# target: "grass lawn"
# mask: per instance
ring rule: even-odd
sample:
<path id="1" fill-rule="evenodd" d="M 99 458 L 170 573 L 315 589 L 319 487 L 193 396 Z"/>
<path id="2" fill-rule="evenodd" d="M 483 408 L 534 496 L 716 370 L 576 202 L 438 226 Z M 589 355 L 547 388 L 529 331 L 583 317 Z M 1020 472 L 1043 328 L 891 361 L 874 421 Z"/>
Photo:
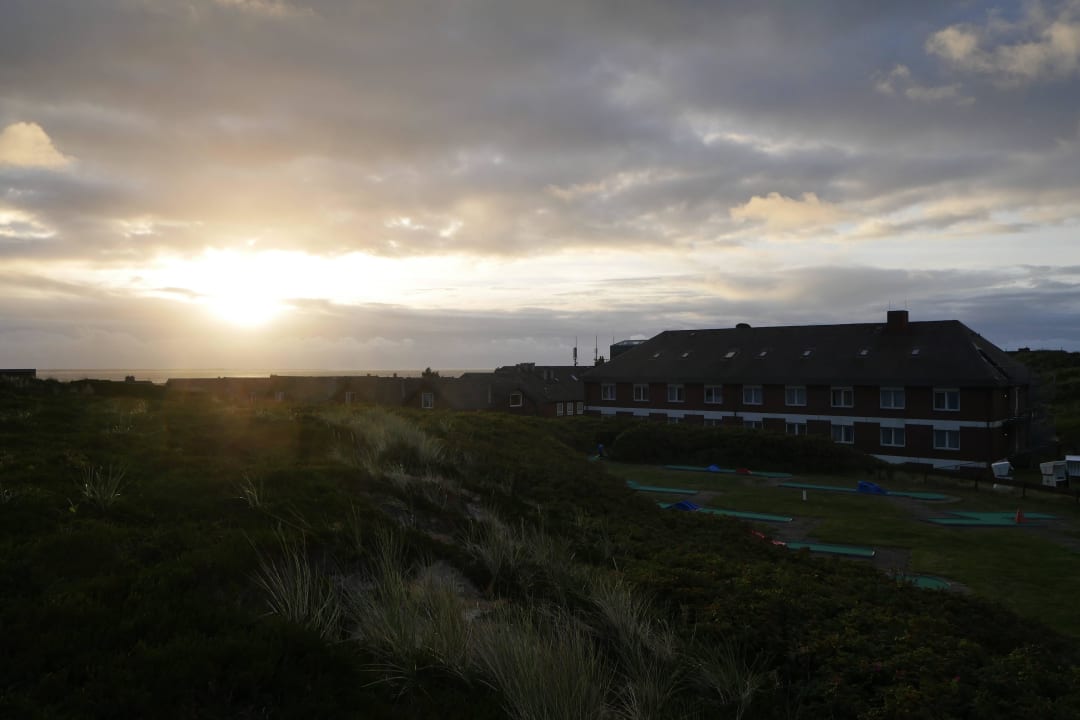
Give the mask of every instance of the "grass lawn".
<path id="1" fill-rule="evenodd" d="M 938 575 L 962 583 L 979 595 L 999 601 L 1022 616 L 1039 620 L 1074 636 L 1080 636 L 1080 620 L 1069 601 L 1080 593 L 1080 553 L 1061 544 L 1060 536 L 1075 537 L 1080 533 L 1080 508 L 1070 499 L 1031 493 L 1025 498 L 997 493 L 984 484 L 978 490 L 945 480 L 928 482 L 900 475 L 884 485 L 889 489 L 941 492 L 959 499 L 953 502 L 898 503 L 879 496 L 808 491 L 804 502 L 801 491 L 776 487 L 768 480 L 744 476 L 676 471 L 661 467 L 605 463 L 609 472 L 617 477 L 649 485 L 678 487 L 715 493 L 707 503 L 692 497 L 699 504 L 728 509 L 788 515 L 818 520 L 811 534 L 814 540 L 829 543 L 910 549 L 910 572 Z M 1014 512 L 1020 506 L 1026 511 L 1057 515 L 1052 531 L 1020 527 L 1013 528 L 939 527 L 919 519 L 916 509 L 943 516 L 954 510 Z M 859 478 L 815 475 L 797 478 L 801 482 L 852 487 Z M 678 496 L 641 493 L 650 500 L 676 501 Z"/>

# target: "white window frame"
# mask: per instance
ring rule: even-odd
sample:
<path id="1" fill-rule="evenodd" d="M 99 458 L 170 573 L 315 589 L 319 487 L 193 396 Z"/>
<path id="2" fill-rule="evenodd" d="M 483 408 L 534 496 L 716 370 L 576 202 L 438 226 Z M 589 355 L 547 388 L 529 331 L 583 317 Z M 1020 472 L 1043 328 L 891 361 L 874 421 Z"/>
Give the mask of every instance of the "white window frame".
<path id="1" fill-rule="evenodd" d="M 933 448 L 937 450 L 958 451 L 960 448 L 960 429 L 954 429 L 934 428 L 933 433 Z M 956 441 L 950 445 L 950 439 Z M 943 444 L 940 440 L 944 440 Z"/>
<path id="2" fill-rule="evenodd" d="M 960 393 L 958 388 L 934 388 L 933 408 L 935 411 L 950 412 L 959 412 L 960 408 Z M 955 406 L 950 406 L 949 400 L 950 396 L 954 396 L 955 400 Z"/>
<path id="3" fill-rule="evenodd" d="M 509 406 L 514 408 L 523 407 L 523 393 L 519 391 L 512 391 L 509 396 Z"/>
<path id="4" fill-rule="evenodd" d="M 722 425 L 722 418 L 704 418 L 703 425 L 707 427 L 716 427 Z"/>
<path id="5" fill-rule="evenodd" d="M 723 404 L 723 385 L 704 385 L 704 404 Z"/>
<path id="6" fill-rule="evenodd" d="M 833 442 L 840 444 L 854 444 L 854 424 L 843 424 L 835 423 L 831 425 L 831 435 Z"/>
<path id="7" fill-rule="evenodd" d="M 559 418 L 564 415 L 564 402 L 556 402 L 556 414 Z"/>
<path id="8" fill-rule="evenodd" d="M 906 429 L 903 427 L 881 426 L 879 434 L 880 445 L 884 447 L 906 447 Z M 888 442 L 885 440 L 888 436 Z"/>
<path id="9" fill-rule="evenodd" d="M 881 409 L 902 410 L 906 408 L 906 395 L 905 388 L 901 387 L 881 387 L 879 393 L 879 404 Z M 896 402 L 899 397 L 899 403 Z M 886 401 L 888 398 L 888 405 Z"/>
<path id="10" fill-rule="evenodd" d="M 351 391 L 346 391 L 344 397 L 344 404 L 352 404 L 355 399 L 355 393 Z"/>
<path id="11" fill-rule="evenodd" d="M 668 415 L 666 420 L 667 424 L 681 424 L 683 421 L 683 417 L 679 416 L 672 415 Z"/>
<path id="12" fill-rule="evenodd" d="M 421 392 L 421 409 L 433 409 L 434 405 L 434 392 Z"/>
<path id="13" fill-rule="evenodd" d="M 764 430 L 764 425 L 762 420 L 743 420 L 743 428 L 751 430 Z"/>
<path id="14" fill-rule="evenodd" d="M 763 385 L 744 385 L 742 389 L 743 403 L 745 405 L 763 405 Z"/>
<path id="15" fill-rule="evenodd" d="M 789 386 L 785 386 L 785 406 L 806 406 L 806 386 L 793 385 Z M 799 402 L 801 393 L 801 402 Z"/>
<path id="16" fill-rule="evenodd" d="M 854 408 L 854 391 L 852 386 L 834 386 L 830 388 L 830 401 L 831 407 L 838 408 Z M 839 393 L 839 403 L 837 400 Z"/>
<path id="17" fill-rule="evenodd" d="M 685 385 L 678 383 L 672 383 L 667 385 L 667 401 L 670 403 L 681 403 L 685 402 Z"/>
<path id="18" fill-rule="evenodd" d="M 636 402 L 649 402 L 650 396 L 648 384 L 634 384 L 633 389 L 633 400 Z"/>
<path id="19" fill-rule="evenodd" d="M 612 401 L 616 400 L 616 387 L 614 383 L 602 383 L 600 387 L 601 399 L 603 401 Z"/>
<path id="20" fill-rule="evenodd" d="M 786 422 L 785 429 L 786 434 L 798 436 L 807 434 L 807 423 L 803 422 L 802 423 L 796 422 Z"/>
<path id="21" fill-rule="evenodd" d="M 566 414 L 568 416 L 574 416 L 574 402 L 565 402 Z"/>
<path id="22" fill-rule="evenodd" d="M 576 415 L 584 415 L 584 402 L 579 400 L 576 404 Z"/>

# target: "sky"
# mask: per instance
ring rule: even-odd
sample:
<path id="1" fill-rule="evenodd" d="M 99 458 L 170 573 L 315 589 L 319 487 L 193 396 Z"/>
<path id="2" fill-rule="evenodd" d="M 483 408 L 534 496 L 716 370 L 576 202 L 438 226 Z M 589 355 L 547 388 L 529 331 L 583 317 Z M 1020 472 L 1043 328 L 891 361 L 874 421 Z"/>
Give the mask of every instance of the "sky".
<path id="1" fill-rule="evenodd" d="M 912 320 L 958 319 L 1000 346 L 1080 350 L 1080 1 L 1003 3 L 922 1 L 706 2 L 699 0 L 426 0 L 0 0 L 0 368 L 487 368 L 519 362 L 570 364 L 575 341 L 583 364 L 615 340 L 648 337 L 667 329 L 884 321 L 888 309 L 908 309 Z"/>

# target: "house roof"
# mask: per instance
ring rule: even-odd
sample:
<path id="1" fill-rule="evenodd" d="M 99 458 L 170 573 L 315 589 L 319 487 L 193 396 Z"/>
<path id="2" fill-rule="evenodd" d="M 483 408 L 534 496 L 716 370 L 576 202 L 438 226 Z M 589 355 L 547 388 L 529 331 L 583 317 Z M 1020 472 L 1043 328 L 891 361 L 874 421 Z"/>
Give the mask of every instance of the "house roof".
<path id="1" fill-rule="evenodd" d="M 588 371 L 587 381 L 694 382 L 785 384 L 889 384 L 955 386 L 959 387 L 1002 386 L 1027 383 L 1030 375 L 1025 367 L 959 321 L 906 322 L 906 313 L 902 321 L 895 324 L 880 323 L 768 327 L 666 331 Z"/>

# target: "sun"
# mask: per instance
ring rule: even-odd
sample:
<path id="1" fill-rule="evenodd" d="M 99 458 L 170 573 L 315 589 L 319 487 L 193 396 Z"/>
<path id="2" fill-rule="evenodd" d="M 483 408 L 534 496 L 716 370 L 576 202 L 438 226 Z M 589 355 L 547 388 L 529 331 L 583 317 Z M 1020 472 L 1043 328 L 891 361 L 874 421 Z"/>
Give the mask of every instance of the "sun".
<path id="1" fill-rule="evenodd" d="M 238 327 L 253 328 L 265 326 L 281 314 L 283 307 L 280 302 L 264 295 L 243 293 L 206 297 L 206 304 L 214 315 L 227 322 Z"/>

